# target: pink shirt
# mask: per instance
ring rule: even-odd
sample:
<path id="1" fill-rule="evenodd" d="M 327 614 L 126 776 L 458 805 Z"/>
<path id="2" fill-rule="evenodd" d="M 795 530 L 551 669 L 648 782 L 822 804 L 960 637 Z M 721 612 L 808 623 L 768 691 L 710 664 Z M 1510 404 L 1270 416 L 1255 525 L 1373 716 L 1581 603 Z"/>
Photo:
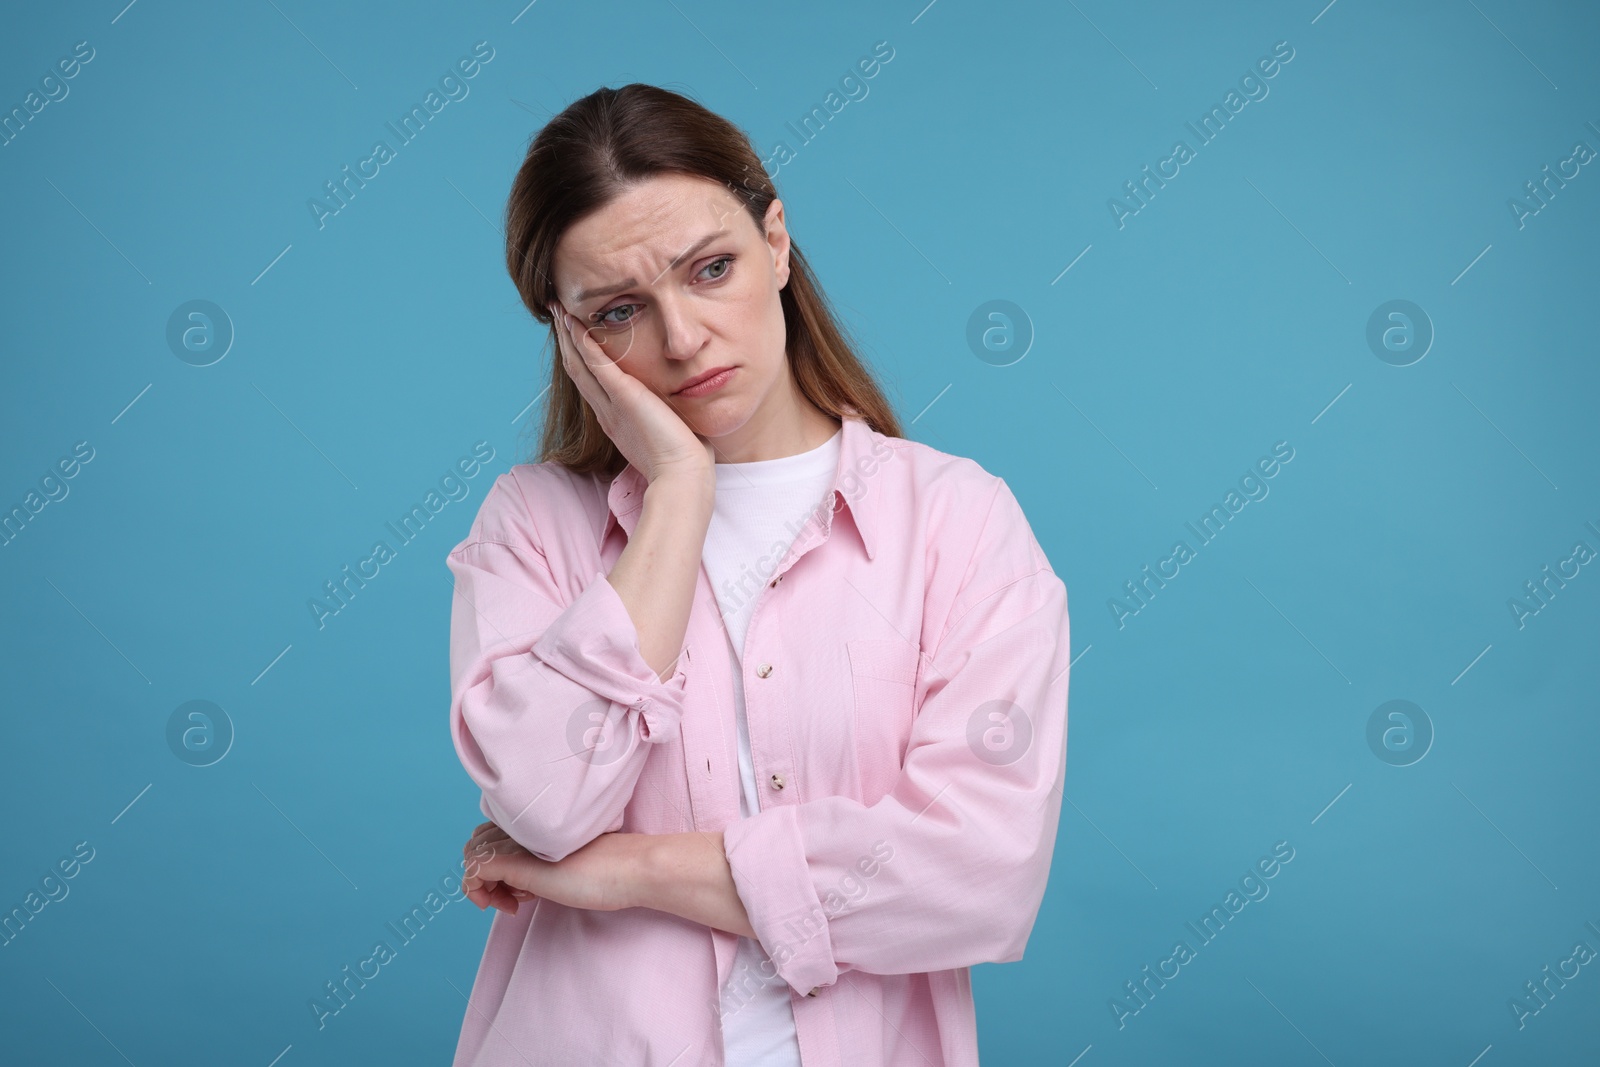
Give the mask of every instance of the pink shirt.
<path id="1" fill-rule="evenodd" d="M 787 984 L 805 1067 L 977 1067 L 978 1057 L 970 965 L 1021 960 L 1045 890 L 1057 832 L 1066 749 L 1069 636 L 1066 594 L 1007 485 L 973 461 L 879 432 L 846 417 L 834 490 L 786 551 L 752 560 L 744 595 L 756 598 L 742 659 L 747 725 L 763 810 L 742 819 L 728 640 L 703 566 L 677 670 L 663 682 L 639 654 L 637 628 L 607 578 L 640 517 L 645 480 L 631 464 L 613 479 L 575 476 L 553 463 L 514 466 L 493 484 L 467 536 L 446 559 L 456 579 L 451 622 L 452 736 L 461 762 L 482 792 L 481 811 L 536 856 L 558 861 L 605 832 L 721 831 L 734 882 L 762 946 Z M 590 912 L 540 900 L 494 916 L 461 1031 L 454 1067 L 518 1067 L 599 1063 L 722 1067 L 719 991 L 732 965 L 737 936 L 649 908 Z"/>

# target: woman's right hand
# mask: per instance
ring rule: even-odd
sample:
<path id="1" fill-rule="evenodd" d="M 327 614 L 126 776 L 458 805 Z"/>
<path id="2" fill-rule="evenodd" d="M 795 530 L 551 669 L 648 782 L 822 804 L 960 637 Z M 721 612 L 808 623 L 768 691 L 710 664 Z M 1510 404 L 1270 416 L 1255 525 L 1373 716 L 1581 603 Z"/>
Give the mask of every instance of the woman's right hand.
<path id="1" fill-rule="evenodd" d="M 674 409 L 636 378 L 622 371 L 578 321 L 557 302 L 551 305 L 563 368 L 594 412 L 604 432 L 650 484 L 666 474 L 714 482 L 714 452 L 708 440 L 697 435 Z"/>

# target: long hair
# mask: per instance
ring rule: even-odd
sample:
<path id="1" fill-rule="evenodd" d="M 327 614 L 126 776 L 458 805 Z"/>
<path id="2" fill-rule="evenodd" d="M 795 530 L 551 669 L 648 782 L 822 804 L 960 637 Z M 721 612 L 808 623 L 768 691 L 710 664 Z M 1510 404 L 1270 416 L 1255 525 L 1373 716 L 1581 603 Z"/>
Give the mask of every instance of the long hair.
<path id="1" fill-rule="evenodd" d="M 664 173 L 694 176 L 719 182 L 740 200 L 764 236 L 766 210 L 778 193 L 747 137 L 737 126 L 687 97 L 653 85 L 633 82 L 620 88 L 604 87 L 572 103 L 536 133 L 512 184 L 505 215 L 507 270 L 534 319 L 549 326 L 550 353 L 560 352 L 550 304 L 559 300 L 552 277 L 555 250 L 566 229 L 622 194 L 633 183 Z M 790 276 L 780 292 L 788 356 L 799 391 L 815 406 L 838 419 L 851 411 L 880 433 L 901 437 L 899 421 L 872 374 L 855 352 L 796 242 L 790 239 Z M 536 462 L 553 461 L 575 472 L 614 475 L 627 463 L 557 358 L 550 359 L 548 398 Z"/>

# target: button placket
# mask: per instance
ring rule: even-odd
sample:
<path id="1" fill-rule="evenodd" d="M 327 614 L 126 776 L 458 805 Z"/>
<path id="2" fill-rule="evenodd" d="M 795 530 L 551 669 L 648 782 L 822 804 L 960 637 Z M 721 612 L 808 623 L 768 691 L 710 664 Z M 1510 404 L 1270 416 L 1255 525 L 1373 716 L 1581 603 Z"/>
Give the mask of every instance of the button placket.
<path id="1" fill-rule="evenodd" d="M 751 614 L 746 635 L 746 648 L 748 652 L 750 637 L 756 632 L 758 619 L 765 600 L 765 590 L 773 588 L 785 577 L 788 569 L 805 553 L 828 539 L 831 526 L 832 514 L 837 505 L 838 493 L 835 489 L 829 496 L 830 509 L 820 533 L 813 528 L 808 527 L 804 542 L 795 542 L 785 554 L 776 574 L 759 593 Z M 753 671 L 759 679 L 769 679 L 774 669 L 774 663 L 760 662 Z M 776 791 L 784 790 L 786 782 L 783 775 L 775 773 L 769 777 L 769 787 Z M 753 749 L 752 758 L 758 758 Z M 747 690 L 747 712 L 749 694 Z"/>

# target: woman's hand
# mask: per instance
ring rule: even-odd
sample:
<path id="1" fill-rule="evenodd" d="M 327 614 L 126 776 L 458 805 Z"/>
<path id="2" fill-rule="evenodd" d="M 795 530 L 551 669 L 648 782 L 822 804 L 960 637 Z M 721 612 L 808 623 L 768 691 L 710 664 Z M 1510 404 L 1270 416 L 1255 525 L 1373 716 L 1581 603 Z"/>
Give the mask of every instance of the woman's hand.
<path id="1" fill-rule="evenodd" d="M 493 822 L 480 823 L 462 851 L 467 863 L 462 885 L 468 897 L 481 908 L 492 906 L 515 915 L 521 901 L 541 897 L 570 907 L 606 911 L 635 906 L 636 875 L 647 834 L 606 833 L 556 863 L 534 857 Z"/>
<path id="2" fill-rule="evenodd" d="M 616 365 L 627 353 L 613 359 L 578 320 L 556 302 L 549 307 L 555 322 L 563 368 L 595 413 L 602 428 L 619 450 L 652 484 L 663 474 L 687 475 L 693 478 L 714 480 L 714 453 L 708 439 L 698 436 L 666 401 Z"/>

